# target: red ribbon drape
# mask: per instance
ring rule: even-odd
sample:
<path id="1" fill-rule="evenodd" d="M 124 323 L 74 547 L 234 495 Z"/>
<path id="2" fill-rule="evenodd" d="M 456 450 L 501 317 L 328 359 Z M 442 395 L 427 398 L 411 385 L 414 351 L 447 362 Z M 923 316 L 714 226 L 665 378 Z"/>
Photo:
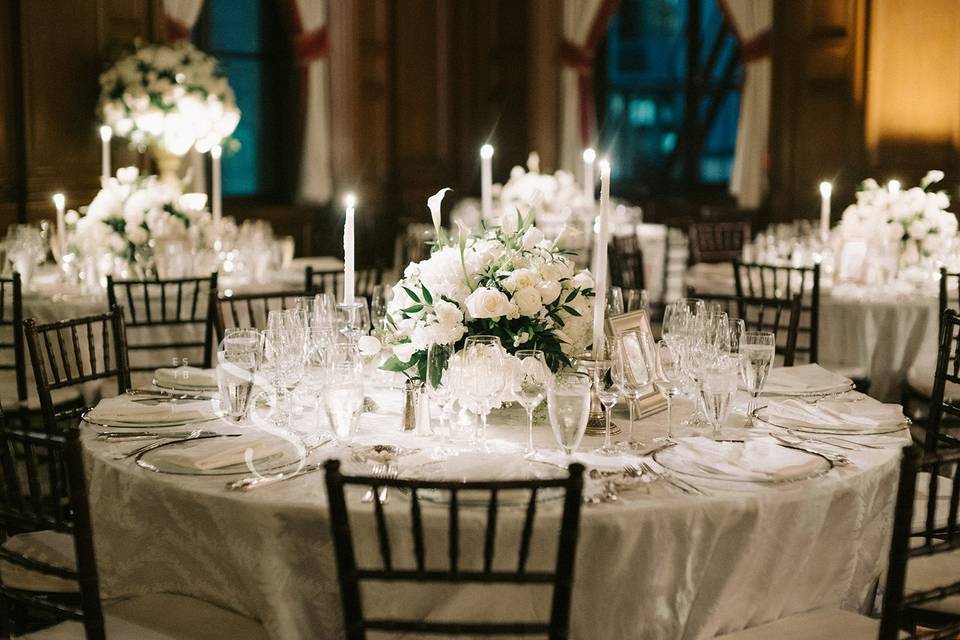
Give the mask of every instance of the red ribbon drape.
<path id="1" fill-rule="evenodd" d="M 191 35 L 192 28 L 175 18 L 165 14 L 165 29 L 167 41 L 172 43 L 184 40 L 189 40 Z"/>
<path id="2" fill-rule="evenodd" d="M 296 36 L 294 45 L 298 64 L 302 66 L 308 66 L 314 61 L 321 58 L 327 57 L 329 53 L 329 42 L 327 29 L 325 25 L 306 33 L 300 33 Z"/>
<path id="3" fill-rule="evenodd" d="M 566 39 L 560 43 L 559 57 L 562 64 L 572 69 L 578 76 L 579 127 L 583 147 L 590 146 L 593 137 L 593 130 L 596 122 L 593 71 L 596 49 L 607 30 L 610 20 L 620 5 L 620 0 L 604 0 L 598 10 L 584 44 L 579 46 Z"/>

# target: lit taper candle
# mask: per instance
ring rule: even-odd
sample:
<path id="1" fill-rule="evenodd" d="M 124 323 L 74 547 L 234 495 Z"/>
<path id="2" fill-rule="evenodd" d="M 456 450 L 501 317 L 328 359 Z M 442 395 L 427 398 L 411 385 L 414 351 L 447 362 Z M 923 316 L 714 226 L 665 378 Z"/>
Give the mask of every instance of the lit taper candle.
<path id="1" fill-rule="evenodd" d="M 492 158 L 494 154 L 494 148 L 489 144 L 485 144 L 480 148 L 481 166 L 481 207 L 483 219 L 488 219 L 492 214 Z"/>
<path id="2" fill-rule="evenodd" d="M 587 148 L 583 152 L 582 156 L 584 164 L 584 173 L 583 194 L 587 205 L 592 208 L 595 204 L 595 189 L 594 166 L 596 158 L 596 154 L 595 150 L 591 148 Z"/>
<path id="3" fill-rule="evenodd" d="M 819 186 L 821 198 L 820 219 L 820 232 L 821 238 L 827 238 L 829 234 L 831 218 L 831 207 L 832 183 L 828 181 L 822 181 Z"/>
<path id="4" fill-rule="evenodd" d="M 112 138 L 112 128 L 108 125 L 102 125 L 99 130 L 102 145 L 101 152 L 101 172 L 102 180 L 104 183 L 111 177 L 111 157 L 110 142 Z"/>
<path id="5" fill-rule="evenodd" d="M 222 196 L 221 163 L 222 149 L 221 145 L 215 144 L 210 150 L 212 162 L 211 172 L 212 176 L 212 191 L 211 198 L 212 214 L 215 233 L 219 235 L 220 226 L 222 215 Z"/>
<path id="6" fill-rule="evenodd" d="M 346 212 L 343 241 L 344 253 L 344 284 L 343 303 L 348 304 L 353 304 L 355 300 L 355 209 L 357 200 L 355 194 L 349 192 L 344 199 Z"/>
<path id="7" fill-rule="evenodd" d="M 599 222 L 595 250 L 595 273 L 593 329 L 593 353 L 595 358 L 601 357 L 605 340 L 604 327 L 604 321 L 606 302 L 608 228 L 611 168 L 607 159 L 599 162 L 601 184 L 600 191 Z"/>
<path id="8" fill-rule="evenodd" d="M 901 184 L 899 180 L 895 179 L 891 179 L 888 183 L 888 191 L 892 194 L 897 194 L 901 189 Z"/>
<path id="9" fill-rule="evenodd" d="M 57 193 L 53 195 L 53 200 L 56 210 L 57 222 L 57 246 L 59 253 L 58 259 L 61 264 L 63 263 L 63 258 L 66 254 L 66 238 L 65 215 L 65 196 L 61 193 Z"/>

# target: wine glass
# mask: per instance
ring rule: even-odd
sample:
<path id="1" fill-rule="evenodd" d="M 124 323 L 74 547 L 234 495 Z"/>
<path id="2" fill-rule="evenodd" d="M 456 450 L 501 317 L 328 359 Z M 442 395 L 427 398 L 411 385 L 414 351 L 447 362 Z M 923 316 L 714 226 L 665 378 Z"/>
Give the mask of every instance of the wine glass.
<path id="1" fill-rule="evenodd" d="M 766 331 L 748 331 L 742 334 L 739 347 L 740 357 L 740 372 L 741 380 L 752 397 L 751 403 L 748 409 L 748 418 L 758 403 L 758 399 L 773 365 L 775 354 L 775 333 Z"/>
<path id="2" fill-rule="evenodd" d="M 328 293 L 319 293 L 312 296 L 303 296 L 296 299 L 296 308 L 300 311 L 303 318 L 304 326 L 308 328 L 319 327 L 332 329 L 336 323 L 336 308 L 334 297 Z"/>
<path id="3" fill-rule="evenodd" d="M 352 303 L 343 302 L 336 305 L 337 313 L 337 326 L 340 332 L 344 335 L 352 342 L 356 342 L 370 330 L 370 316 L 366 298 L 359 297 Z"/>
<path id="4" fill-rule="evenodd" d="M 653 379 L 652 372 L 654 365 L 650 357 L 654 357 L 650 334 L 639 330 L 625 332 L 616 339 L 614 355 L 618 363 L 612 370 L 613 374 L 620 377 L 619 386 L 629 408 L 629 424 L 628 441 L 632 443 L 635 418 L 635 402 L 640 398 L 650 389 Z"/>
<path id="5" fill-rule="evenodd" d="M 605 342 L 606 346 L 594 353 L 595 361 L 593 371 L 593 383 L 597 396 L 604 408 L 605 426 L 603 445 L 594 450 L 594 453 L 604 456 L 618 455 L 621 451 L 611 443 L 611 427 L 612 411 L 618 400 L 620 393 L 619 383 L 622 379 L 622 373 L 613 371 L 623 362 L 615 357 L 614 349 Z"/>
<path id="6" fill-rule="evenodd" d="M 550 376 L 550 371 L 547 365 L 542 351 L 535 349 L 526 349 L 516 351 L 515 356 L 520 362 L 520 374 L 515 383 L 514 394 L 527 413 L 528 431 L 527 445 L 525 451 L 525 456 L 532 456 L 535 452 L 533 441 L 533 414 L 538 405 L 543 401 L 546 395 L 546 389 Z"/>
<path id="7" fill-rule="evenodd" d="M 667 438 L 672 440 L 672 399 L 681 393 L 684 379 L 679 354 L 662 339 L 658 344 L 656 350 L 656 369 L 654 379 L 654 384 L 658 391 L 665 396 L 667 403 L 667 417 L 668 425 Z"/>
<path id="8" fill-rule="evenodd" d="M 373 330 L 374 334 L 382 334 L 385 330 L 384 324 L 386 319 L 389 303 L 392 298 L 393 290 L 390 285 L 382 284 L 378 284 L 373 287 L 371 295 L 370 312 Z"/>
<path id="9" fill-rule="evenodd" d="M 606 317 L 610 317 L 620 315 L 624 313 L 624 301 L 622 288 L 618 286 L 610 286 L 606 293 Z"/>
<path id="10" fill-rule="evenodd" d="M 479 442 L 482 450 L 486 450 L 486 435 L 488 415 L 494 403 L 499 397 L 506 383 L 503 359 L 503 350 L 498 336 L 480 335 L 467 337 L 462 354 L 463 361 L 460 371 L 459 387 L 471 401 L 476 411 L 481 417 L 481 431 L 476 438 Z"/>
<path id="11" fill-rule="evenodd" d="M 435 457 L 442 458 L 448 457 L 453 452 L 448 447 L 450 428 L 447 418 L 447 410 L 450 402 L 453 398 L 453 389 L 449 365 L 454 352 L 454 344 L 431 344 L 427 352 L 426 375 L 425 387 L 428 397 L 438 405 L 440 413 L 440 426 L 441 444 L 439 449 L 434 452 Z"/>
<path id="12" fill-rule="evenodd" d="M 330 378 L 331 361 L 336 334 L 331 329 L 323 327 L 312 327 L 306 333 L 307 339 L 303 381 L 303 387 L 312 397 L 316 418 L 316 431 L 320 432 L 321 404 L 324 389 Z"/>
<path id="13" fill-rule="evenodd" d="M 722 355 L 717 361 L 707 366 L 704 371 L 700 386 L 700 394 L 703 406 L 708 419 L 713 427 L 713 437 L 718 440 L 721 434 L 721 425 L 728 418 L 737 388 L 738 372 L 740 365 L 740 356 Z"/>
<path id="14" fill-rule="evenodd" d="M 548 413 L 555 438 L 569 461 L 579 445 L 585 431 L 589 416 L 591 400 L 591 378 L 584 373 L 562 372 L 555 376 L 547 390 L 547 399 Z"/>
<path id="15" fill-rule="evenodd" d="M 624 311 L 628 313 L 635 311 L 648 309 L 648 300 L 647 291 L 640 289 L 623 289 Z"/>
<path id="16" fill-rule="evenodd" d="M 737 318 L 728 318 L 729 344 L 729 352 L 735 354 L 739 354 L 740 345 L 743 334 L 746 333 L 745 323 L 744 320 Z"/>
<path id="17" fill-rule="evenodd" d="M 364 403 L 364 390 L 362 372 L 350 365 L 341 364 L 332 366 L 329 370 L 329 379 L 323 390 L 324 405 L 328 420 L 335 437 L 342 442 L 346 442 L 355 434 Z"/>

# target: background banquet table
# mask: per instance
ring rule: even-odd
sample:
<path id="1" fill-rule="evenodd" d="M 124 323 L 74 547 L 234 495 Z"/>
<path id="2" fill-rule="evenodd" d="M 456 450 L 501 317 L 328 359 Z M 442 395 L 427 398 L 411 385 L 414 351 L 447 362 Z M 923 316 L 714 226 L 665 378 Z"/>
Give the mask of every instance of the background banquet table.
<path id="1" fill-rule="evenodd" d="M 869 605 L 889 536 L 898 464 L 898 447 L 849 451 L 852 463 L 815 479 L 770 488 L 715 491 L 706 497 L 684 495 L 657 481 L 648 495 L 641 488 L 622 494 L 619 503 L 584 506 L 573 595 L 572 638 L 705 638 L 825 605 L 863 611 Z M 176 476 L 146 471 L 130 460 L 114 461 L 110 455 L 131 446 L 94 440 L 94 427 L 85 426 L 84 435 L 101 589 L 109 597 L 170 591 L 198 597 L 262 619 L 273 638 L 339 637 L 342 633 L 338 590 L 322 472 L 245 493 L 226 491 L 223 477 Z M 386 617 L 395 610 L 436 617 L 529 614 L 531 610 L 546 618 L 547 602 L 536 590 L 503 590 L 496 599 L 485 586 L 451 589 L 446 585 L 431 595 L 412 588 L 376 598 L 375 614 Z M 399 393 L 382 388 L 369 393 L 381 408 L 362 417 L 358 441 L 430 447 L 426 438 L 400 433 Z M 542 503 L 531 555 L 532 566 L 545 566 L 554 560 L 559 504 Z M 491 420 L 492 464 L 516 453 L 525 435 L 518 414 Z M 387 507 L 394 553 L 401 558 L 410 555 L 409 499 L 397 495 Z M 497 541 L 501 561 L 514 562 L 522 509 L 506 509 L 498 518 Z M 444 558 L 446 509 L 424 504 L 427 549 Z M 485 509 L 461 509 L 464 555 L 481 546 Z M 360 563 L 377 557 L 370 511 L 353 516 Z M 637 424 L 638 434 L 646 440 L 666 433 L 664 412 Z M 557 451 L 548 425 L 535 426 L 537 446 Z M 316 453 L 348 459 L 349 451 L 331 444 Z M 220 425 L 225 432 L 249 431 L 250 426 Z M 584 438 L 582 452 L 598 446 L 598 438 Z M 402 467 L 411 467 L 426 457 L 403 457 Z M 348 506 L 355 515 L 360 501 L 348 493 Z"/>
<path id="2" fill-rule="evenodd" d="M 845 284 L 822 288 L 818 347 L 821 364 L 828 368 L 847 371 L 853 369 L 864 371 L 870 377 L 870 396 L 886 401 L 897 401 L 900 396 L 901 385 L 912 366 L 928 372 L 932 382 L 937 349 L 938 323 L 938 297 L 935 289 L 922 289 L 900 283 L 885 286 Z M 701 293 L 734 294 L 735 290 L 733 270 L 729 263 L 708 264 L 701 263 L 690 267 L 685 276 L 686 285 Z"/>

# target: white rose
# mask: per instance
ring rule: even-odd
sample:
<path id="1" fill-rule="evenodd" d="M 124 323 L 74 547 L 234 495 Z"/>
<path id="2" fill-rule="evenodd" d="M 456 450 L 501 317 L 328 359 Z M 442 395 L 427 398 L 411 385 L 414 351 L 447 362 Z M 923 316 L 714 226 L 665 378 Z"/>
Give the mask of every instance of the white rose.
<path id="1" fill-rule="evenodd" d="M 937 254 L 943 248 L 943 242 L 941 238 L 938 234 L 929 234 L 923 241 L 923 249 L 926 254 L 931 255 Z"/>
<path id="2" fill-rule="evenodd" d="M 446 330 L 450 329 L 457 325 L 461 324 L 463 320 L 463 313 L 457 305 L 448 302 L 444 300 L 435 301 L 433 306 L 434 314 L 436 315 L 438 324 Z"/>
<path id="3" fill-rule="evenodd" d="M 534 287 L 526 287 L 517 290 L 513 297 L 513 301 L 518 307 L 520 315 L 527 316 L 533 316 L 537 314 L 543 306 L 540 293 Z"/>
<path id="4" fill-rule="evenodd" d="M 540 295 L 543 304 L 546 305 L 553 303 L 560 295 L 562 288 L 559 282 L 555 280 L 543 280 L 535 286 Z"/>
<path id="5" fill-rule="evenodd" d="M 530 227 L 524 234 L 522 241 L 522 246 L 528 250 L 532 249 L 540 243 L 544 238 L 543 233 L 535 227 Z"/>
<path id="6" fill-rule="evenodd" d="M 394 354 L 401 362 L 406 363 L 410 361 L 417 349 L 416 345 L 410 342 L 393 345 L 393 350 Z"/>
<path id="7" fill-rule="evenodd" d="M 904 234 L 905 230 L 902 224 L 895 222 L 887 223 L 886 229 L 887 233 L 887 238 L 891 241 L 900 241 Z"/>
<path id="8" fill-rule="evenodd" d="M 535 286 L 540 280 L 540 275 L 534 270 L 526 268 L 521 268 L 511 272 L 507 278 L 503 281 L 503 285 L 508 291 L 513 292 L 517 291 L 521 289 Z"/>
<path id="9" fill-rule="evenodd" d="M 131 184 L 136 180 L 139 175 L 139 169 L 135 166 L 131 166 L 127 167 L 121 168 L 116 171 L 117 180 L 122 184 Z"/>
<path id="10" fill-rule="evenodd" d="M 127 228 L 126 231 L 128 239 L 135 245 L 141 245 L 146 243 L 149 237 L 146 230 L 141 226 L 133 226 Z"/>
<path id="11" fill-rule="evenodd" d="M 373 336 L 363 336 L 358 339 L 357 346 L 360 354 L 368 357 L 376 355 L 381 351 L 381 344 L 380 340 Z"/>
<path id="12" fill-rule="evenodd" d="M 921 220 L 916 220 L 910 224 L 908 228 L 908 233 L 911 238 L 919 240 L 924 238 L 928 232 L 928 227 L 925 221 Z"/>
<path id="13" fill-rule="evenodd" d="M 474 291 L 467 297 L 465 302 L 468 313 L 474 318 L 498 318 L 502 316 L 507 315 L 513 311 L 513 306 L 510 302 L 505 294 L 499 290 L 487 287 L 480 287 Z"/>
<path id="14" fill-rule="evenodd" d="M 589 271 L 585 270 L 575 275 L 572 279 L 572 284 L 574 288 L 587 289 L 592 289 L 594 286 L 594 280 Z"/>

